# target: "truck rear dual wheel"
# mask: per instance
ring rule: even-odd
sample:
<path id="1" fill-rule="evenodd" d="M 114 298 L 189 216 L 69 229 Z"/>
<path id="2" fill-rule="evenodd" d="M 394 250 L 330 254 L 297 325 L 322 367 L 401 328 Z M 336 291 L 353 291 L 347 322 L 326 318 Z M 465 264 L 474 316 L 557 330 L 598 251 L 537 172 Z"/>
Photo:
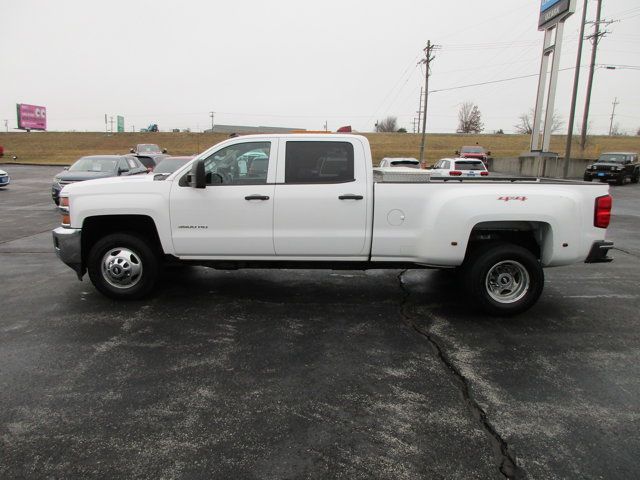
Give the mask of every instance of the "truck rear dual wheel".
<path id="1" fill-rule="evenodd" d="M 536 303 L 542 293 L 544 281 L 544 275 L 540 262 L 529 250 L 514 244 L 502 242 L 496 242 L 480 247 L 474 251 L 465 262 L 464 271 L 464 279 L 467 290 L 477 305 L 487 313 L 500 316 L 510 316 L 524 312 Z"/>
<path id="2" fill-rule="evenodd" d="M 87 264 L 89 276 L 95 288 L 108 297 L 116 299 L 128 299 L 133 300 L 142 298 L 149 294 L 155 286 L 159 275 L 160 263 L 156 254 L 141 237 L 130 233 L 115 233 L 106 236 L 96 242 L 90 251 Z"/>

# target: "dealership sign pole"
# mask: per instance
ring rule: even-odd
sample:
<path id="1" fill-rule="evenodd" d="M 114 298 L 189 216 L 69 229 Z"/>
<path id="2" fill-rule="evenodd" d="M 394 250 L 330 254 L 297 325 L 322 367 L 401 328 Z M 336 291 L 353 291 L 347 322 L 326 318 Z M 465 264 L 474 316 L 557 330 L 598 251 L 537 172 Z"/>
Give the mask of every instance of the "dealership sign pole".
<path id="1" fill-rule="evenodd" d="M 536 103 L 531 140 L 531 152 L 548 152 L 553 121 L 554 105 L 559 68 L 564 26 L 565 20 L 575 12 L 575 0 L 542 0 L 538 25 L 540 31 L 545 31 Z M 549 59 L 552 55 L 552 61 L 545 108 L 545 88 L 547 84 L 547 76 L 549 68 Z M 542 136 L 542 142 L 540 142 L 540 135 L 543 106 L 545 111 Z M 541 170 L 544 163 L 540 162 Z"/>

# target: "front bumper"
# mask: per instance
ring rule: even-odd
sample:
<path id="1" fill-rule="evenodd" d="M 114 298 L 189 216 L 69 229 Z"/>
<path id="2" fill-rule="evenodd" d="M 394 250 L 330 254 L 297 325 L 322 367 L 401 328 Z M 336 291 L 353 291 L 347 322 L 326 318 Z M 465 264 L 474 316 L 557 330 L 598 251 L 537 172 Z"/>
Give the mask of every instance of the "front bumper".
<path id="1" fill-rule="evenodd" d="M 584 174 L 584 179 L 586 180 L 590 179 L 592 180 L 609 181 L 618 181 L 623 176 L 623 172 L 619 171 L 586 171 Z"/>
<path id="2" fill-rule="evenodd" d="M 10 177 L 7 175 L 2 175 L 4 176 L 0 176 L 0 187 L 2 187 L 10 184 Z"/>
<path id="3" fill-rule="evenodd" d="M 87 269 L 82 264 L 81 229 L 76 229 L 59 227 L 52 231 L 53 239 L 53 243 L 56 254 L 60 260 L 75 271 L 80 281 Z"/>
<path id="4" fill-rule="evenodd" d="M 592 247 L 584 263 L 607 263 L 613 261 L 613 259 L 607 256 L 608 251 L 614 247 L 614 243 L 609 241 L 597 241 L 592 244 Z"/>

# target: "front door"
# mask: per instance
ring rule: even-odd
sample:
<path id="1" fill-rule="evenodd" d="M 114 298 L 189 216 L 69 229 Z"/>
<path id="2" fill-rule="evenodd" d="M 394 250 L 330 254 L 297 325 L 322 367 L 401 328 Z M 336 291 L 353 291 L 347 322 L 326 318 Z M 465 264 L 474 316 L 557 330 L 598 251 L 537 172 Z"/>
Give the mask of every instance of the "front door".
<path id="1" fill-rule="evenodd" d="M 183 182 L 175 181 L 172 187 L 170 203 L 172 238 L 176 254 L 182 257 L 213 257 L 222 258 L 226 256 L 241 257 L 262 257 L 274 255 L 273 232 L 274 182 L 269 180 L 274 174 L 276 142 L 268 141 L 240 141 L 211 154 L 205 161 L 205 170 L 208 179 L 206 188 L 200 189 L 190 187 Z"/>

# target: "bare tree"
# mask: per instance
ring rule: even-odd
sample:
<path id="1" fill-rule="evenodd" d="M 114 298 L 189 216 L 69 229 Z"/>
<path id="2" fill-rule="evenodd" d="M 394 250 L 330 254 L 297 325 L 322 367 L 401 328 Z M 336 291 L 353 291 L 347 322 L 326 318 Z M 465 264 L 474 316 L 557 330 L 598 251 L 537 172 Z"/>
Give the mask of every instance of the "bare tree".
<path id="1" fill-rule="evenodd" d="M 534 113 L 532 108 L 528 113 L 523 113 L 518 119 L 518 123 L 514 127 L 516 132 L 520 134 L 526 134 L 530 135 L 533 131 L 533 121 Z M 555 111 L 552 117 L 551 133 L 556 133 L 564 126 L 564 122 L 560 116 Z M 544 129 L 544 118 L 540 128 Z"/>
<path id="2" fill-rule="evenodd" d="M 636 135 L 640 136 L 640 129 L 639 127 L 636 133 Z"/>
<path id="3" fill-rule="evenodd" d="M 461 105 L 458 115 L 459 122 L 457 132 L 460 133 L 479 133 L 484 130 L 484 126 L 481 120 L 481 113 L 478 108 L 479 107 L 472 102 L 468 101 Z"/>
<path id="4" fill-rule="evenodd" d="M 375 125 L 375 132 L 395 132 L 398 130 L 397 121 L 397 117 L 389 116 L 381 120 L 378 120 Z"/>
<path id="5" fill-rule="evenodd" d="M 617 121 L 612 127 L 611 129 L 611 133 L 609 133 L 613 136 L 621 136 L 625 135 L 625 132 L 621 130 L 620 125 Z"/>

